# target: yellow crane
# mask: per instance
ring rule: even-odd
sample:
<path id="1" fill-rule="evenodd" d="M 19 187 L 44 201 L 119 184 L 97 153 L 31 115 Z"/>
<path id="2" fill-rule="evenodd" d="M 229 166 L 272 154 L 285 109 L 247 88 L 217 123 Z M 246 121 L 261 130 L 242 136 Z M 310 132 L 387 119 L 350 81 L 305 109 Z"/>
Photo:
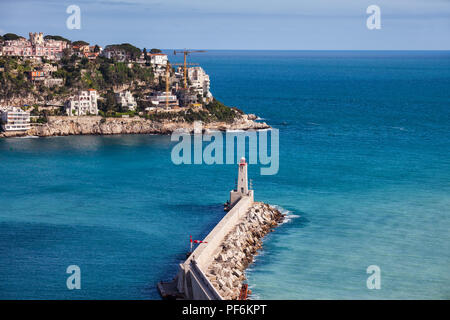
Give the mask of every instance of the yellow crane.
<path id="1" fill-rule="evenodd" d="M 204 50 L 188 50 L 184 49 L 186 50 L 174 50 L 174 55 L 176 55 L 178 53 L 183 53 L 184 57 L 183 72 L 184 70 L 184 89 L 187 89 L 187 57 L 190 53 L 197 52 L 207 52 Z M 194 64 L 190 64 L 188 65 L 192 65 Z"/>
<path id="2" fill-rule="evenodd" d="M 170 66 L 169 62 L 167 62 L 166 67 L 166 101 L 166 110 L 168 109 L 169 105 L 169 94 L 170 86 L 169 82 L 170 76 L 170 70 L 171 66 Z"/>

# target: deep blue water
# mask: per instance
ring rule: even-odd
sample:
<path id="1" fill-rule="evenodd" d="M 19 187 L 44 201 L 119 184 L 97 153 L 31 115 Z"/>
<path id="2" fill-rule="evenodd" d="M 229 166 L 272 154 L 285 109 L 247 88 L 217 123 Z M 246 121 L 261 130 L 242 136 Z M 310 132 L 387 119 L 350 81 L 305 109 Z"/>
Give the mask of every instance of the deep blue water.
<path id="1" fill-rule="evenodd" d="M 280 130 L 280 169 L 277 175 L 261 176 L 256 165 L 249 168 L 257 199 L 279 206 L 290 212 L 291 219 L 266 238 L 263 250 L 247 273 L 255 298 L 280 299 L 349 299 L 450 298 L 450 52 L 379 52 L 211 51 L 190 56 L 193 62 L 199 62 L 211 76 L 213 94 L 228 105 L 237 106 L 249 113 L 255 113 Z M 159 280 L 172 278 L 188 247 L 189 233 L 198 238 L 205 236 L 223 215 L 222 206 L 233 186 L 236 167 L 232 165 L 173 165 L 170 156 L 172 145 L 168 136 L 129 135 L 125 136 L 81 136 L 28 139 L 0 139 L 0 298 L 125 299 L 160 299 L 155 286 Z M 66 289 L 66 267 L 73 264 L 81 266 L 82 289 L 70 291 Z M 381 290 L 367 290 L 366 267 L 377 264 L 381 269 Z"/>

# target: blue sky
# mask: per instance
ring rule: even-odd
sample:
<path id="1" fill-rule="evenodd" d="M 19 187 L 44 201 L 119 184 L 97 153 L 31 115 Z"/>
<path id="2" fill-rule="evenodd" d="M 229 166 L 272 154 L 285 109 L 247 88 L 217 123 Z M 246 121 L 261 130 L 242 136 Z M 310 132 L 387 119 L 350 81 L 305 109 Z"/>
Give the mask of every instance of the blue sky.
<path id="1" fill-rule="evenodd" d="M 232 49 L 368 50 L 450 50 L 450 0 L 259 0 L 69 0 L 0 0 L 0 34 L 11 32 L 26 36 L 32 31 L 61 35 L 72 40 L 83 40 L 101 45 L 128 42 L 140 47 L 175 48 Z M 381 8 L 381 30 L 368 30 L 366 26 L 366 8 L 373 3 Z M 81 30 L 66 29 L 67 8 L 71 3 L 81 7 Z"/>

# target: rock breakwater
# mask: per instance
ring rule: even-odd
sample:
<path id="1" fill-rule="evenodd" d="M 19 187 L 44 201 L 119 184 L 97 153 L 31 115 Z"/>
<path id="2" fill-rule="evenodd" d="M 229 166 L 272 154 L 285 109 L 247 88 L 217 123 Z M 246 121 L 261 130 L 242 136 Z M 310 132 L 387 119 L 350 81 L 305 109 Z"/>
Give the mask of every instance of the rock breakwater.
<path id="1" fill-rule="evenodd" d="M 240 292 L 243 284 L 246 279 L 245 274 L 245 269 L 254 261 L 254 257 L 262 247 L 262 240 L 266 234 L 270 232 L 280 223 L 284 220 L 284 215 L 277 209 L 267 204 L 259 202 L 255 202 L 248 210 L 240 222 L 232 231 L 228 233 L 221 245 L 220 249 L 207 269 L 206 276 L 223 298 L 229 300 L 234 300 L 239 298 Z"/>

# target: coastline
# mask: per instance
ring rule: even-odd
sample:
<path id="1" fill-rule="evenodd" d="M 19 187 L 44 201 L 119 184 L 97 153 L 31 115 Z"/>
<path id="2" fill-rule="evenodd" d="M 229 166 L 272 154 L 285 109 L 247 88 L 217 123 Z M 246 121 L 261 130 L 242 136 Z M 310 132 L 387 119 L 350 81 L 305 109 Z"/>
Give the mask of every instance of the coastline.
<path id="1" fill-rule="evenodd" d="M 16 131 L 12 132 L 0 132 L 0 138 L 33 136 L 42 137 L 57 136 L 80 135 L 103 135 L 126 134 L 170 134 L 177 130 L 183 130 L 187 132 L 194 132 L 193 123 L 171 121 L 167 120 L 159 122 L 136 117 L 130 118 L 104 118 L 100 116 L 86 116 L 78 117 L 56 116 L 50 116 L 47 123 L 32 126 L 31 129 L 25 132 Z M 255 122 L 256 117 L 252 115 L 243 115 L 231 123 L 221 122 L 212 122 L 202 124 L 205 130 L 225 131 L 230 130 L 254 130 L 267 129 L 272 128 L 264 122 Z"/>

